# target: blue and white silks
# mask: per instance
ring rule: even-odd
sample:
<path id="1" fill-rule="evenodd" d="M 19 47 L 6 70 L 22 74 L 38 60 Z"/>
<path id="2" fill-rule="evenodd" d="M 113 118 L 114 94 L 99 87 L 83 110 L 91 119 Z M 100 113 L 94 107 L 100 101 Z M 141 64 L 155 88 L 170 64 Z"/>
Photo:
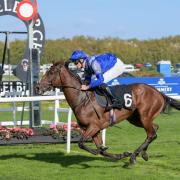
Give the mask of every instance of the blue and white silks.
<path id="1" fill-rule="evenodd" d="M 107 83 L 113 79 L 120 75 L 124 72 L 124 64 L 121 60 L 111 53 L 104 53 L 106 54 L 97 55 L 88 57 L 86 60 L 85 69 L 85 80 L 89 81 L 89 84 L 90 88 L 94 88 L 102 84 L 103 83 Z"/>

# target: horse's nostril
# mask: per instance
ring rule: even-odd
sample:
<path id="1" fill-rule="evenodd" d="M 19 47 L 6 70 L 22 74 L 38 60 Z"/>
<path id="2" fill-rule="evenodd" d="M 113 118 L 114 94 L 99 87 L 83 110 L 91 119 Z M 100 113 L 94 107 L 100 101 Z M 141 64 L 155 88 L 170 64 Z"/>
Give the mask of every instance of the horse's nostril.
<path id="1" fill-rule="evenodd" d="M 34 90 L 35 90 L 35 93 L 38 94 L 39 94 L 40 89 L 41 88 L 37 85 Z"/>

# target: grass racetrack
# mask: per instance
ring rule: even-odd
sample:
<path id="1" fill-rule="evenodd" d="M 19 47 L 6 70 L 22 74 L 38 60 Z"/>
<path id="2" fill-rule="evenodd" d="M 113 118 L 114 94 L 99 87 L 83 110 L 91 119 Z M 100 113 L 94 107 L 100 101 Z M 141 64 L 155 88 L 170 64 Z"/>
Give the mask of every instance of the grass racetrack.
<path id="1" fill-rule="evenodd" d="M 118 161 L 105 158 L 99 155 L 96 156 L 89 153 L 78 148 L 77 144 L 72 144 L 70 154 L 66 154 L 66 144 L 46 145 L 42 144 L 34 145 L 1 146 L 0 147 L 0 180 L 77 180 L 97 180 L 101 179 L 106 180 L 157 180 L 167 180 L 180 179 L 180 112 L 174 110 L 167 114 L 163 114 L 156 119 L 155 121 L 160 127 L 158 131 L 158 137 L 150 146 L 148 150 L 149 157 L 149 161 L 145 162 L 141 157 L 137 157 L 137 164 L 129 167 L 123 166 L 130 160 L 128 158 Z M 133 152 L 145 139 L 146 135 L 143 129 L 135 127 L 127 122 L 125 121 L 115 126 L 107 129 L 106 144 L 109 148 L 109 152 L 120 153 L 127 151 Z M 94 144 L 88 143 L 89 146 L 94 147 Z"/>

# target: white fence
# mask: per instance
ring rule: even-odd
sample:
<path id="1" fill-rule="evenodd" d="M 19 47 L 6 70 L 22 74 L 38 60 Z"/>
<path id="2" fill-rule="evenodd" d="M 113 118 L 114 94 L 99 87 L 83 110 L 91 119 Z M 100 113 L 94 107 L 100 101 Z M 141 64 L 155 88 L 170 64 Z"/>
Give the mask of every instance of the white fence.
<path id="1" fill-rule="evenodd" d="M 4 98 L 0 98 L 0 103 L 18 102 L 22 102 L 45 101 L 50 101 L 54 100 L 55 101 L 55 106 L 54 110 L 55 114 L 55 123 L 58 123 L 58 113 L 61 112 L 67 112 L 68 114 L 68 118 L 67 135 L 67 153 L 71 152 L 70 151 L 71 135 L 71 122 L 72 112 L 71 108 L 60 108 L 56 106 L 56 104 L 59 104 L 58 100 L 63 100 L 65 99 L 64 95 L 57 95 L 55 96 L 43 96 L 27 97 L 14 97 Z M 17 110 L 12 107 L 12 110 L 11 108 L 7 109 L 1 109 L 1 113 L 2 111 Z M 8 125 L 14 125 L 14 122 L 12 122 Z M 3 121 L 1 124 L 3 125 Z M 44 123 L 46 123 L 45 121 Z"/>
<path id="2" fill-rule="evenodd" d="M 58 92 L 56 92 L 55 96 L 43 96 L 25 97 L 16 97 L 0 98 L 0 103 L 7 103 L 14 102 L 12 103 L 19 102 L 24 102 L 43 101 L 55 101 L 54 108 L 50 107 L 49 110 L 54 111 L 54 123 L 57 124 L 62 122 L 59 122 L 59 112 L 63 112 L 68 113 L 67 126 L 67 153 L 70 153 L 71 137 L 71 128 L 72 112 L 71 108 L 60 108 L 59 105 L 59 101 L 61 100 L 65 100 L 65 98 L 63 94 L 62 95 L 58 95 Z M 13 115 L 16 111 L 22 111 L 22 107 L 17 107 L 14 105 L 13 107 L 7 108 L 0 108 L 0 112 L 13 111 Z M 1 125 L 19 125 L 22 123 L 19 121 L 16 122 L 15 120 L 11 122 L 1 122 Z M 106 130 L 103 130 L 102 133 L 103 144 L 105 147 L 105 142 Z M 44 124 L 51 124 L 52 122 L 53 121 L 42 120 L 41 123 Z M 29 121 L 23 121 L 23 125 L 29 125 Z M 29 109 L 24 109 L 27 110 Z"/>

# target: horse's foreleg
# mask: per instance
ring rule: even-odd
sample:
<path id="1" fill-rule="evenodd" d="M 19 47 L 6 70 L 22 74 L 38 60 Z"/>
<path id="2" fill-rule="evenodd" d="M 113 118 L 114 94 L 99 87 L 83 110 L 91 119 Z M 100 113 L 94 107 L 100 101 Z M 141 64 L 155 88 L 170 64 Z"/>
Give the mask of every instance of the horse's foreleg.
<path id="1" fill-rule="evenodd" d="M 91 126 L 87 128 L 82 135 L 82 136 L 79 142 L 78 143 L 78 144 L 80 148 L 85 150 L 95 155 L 100 154 L 106 157 L 108 157 L 114 159 L 119 159 L 117 160 L 127 157 L 128 157 L 133 153 L 125 152 L 122 154 L 114 154 L 106 152 L 107 148 L 102 145 L 103 144 L 102 142 L 102 138 L 100 134 L 100 131 L 98 127 Z M 85 143 L 90 137 L 92 137 L 94 142 L 96 145 L 97 149 L 92 149 L 86 146 Z"/>
<path id="2" fill-rule="evenodd" d="M 78 143 L 79 147 L 80 148 L 89 152 L 92 154 L 96 155 L 100 152 L 96 149 L 92 149 L 90 148 L 85 145 L 85 141 L 88 140 L 82 137 L 79 141 Z"/>
<path id="3" fill-rule="evenodd" d="M 102 135 L 101 137 L 100 131 L 94 136 L 93 137 L 93 141 L 95 144 L 97 148 L 98 153 L 101 153 L 99 152 L 104 151 L 108 149 L 107 147 L 103 146 Z"/>
<path id="4" fill-rule="evenodd" d="M 122 154 L 116 154 L 108 153 L 107 150 L 108 148 L 104 146 L 103 145 L 102 138 L 99 132 L 97 135 L 93 137 L 93 140 L 96 145 L 97 149 L 97 150 L 102 156 L 110 158 L 119 160 L 126 157 L 128 157 L 133 153 L 125 152 Z"/>
<path id="5" fill-rule="evenodd" d="M 96 136 L 97 132 L 98 134 L 99 128 L 94 127 L 92 126 L 91 128 L 91 126 L 87 128 L 82 135 L 82 136 L 79 141 L 78 144 L 80 148 L 85 150 L 95 155 L 96 155 L 100 152 L 99 151 L 98 149 L 92 149 L 86 146 L 85 143 L 88 139 L 94 136 Z"/>
<path id="6" fill-rule="evenodd" d="M 128 152 L 125 152 L 121 154 L 115 154 L 109 153 L 105 150 L 101 150 L 100 153 L 102 155 L 105 157 L 108 157 L 109 158 L 118 160 L 131 156 L 132 153 Z"/>

